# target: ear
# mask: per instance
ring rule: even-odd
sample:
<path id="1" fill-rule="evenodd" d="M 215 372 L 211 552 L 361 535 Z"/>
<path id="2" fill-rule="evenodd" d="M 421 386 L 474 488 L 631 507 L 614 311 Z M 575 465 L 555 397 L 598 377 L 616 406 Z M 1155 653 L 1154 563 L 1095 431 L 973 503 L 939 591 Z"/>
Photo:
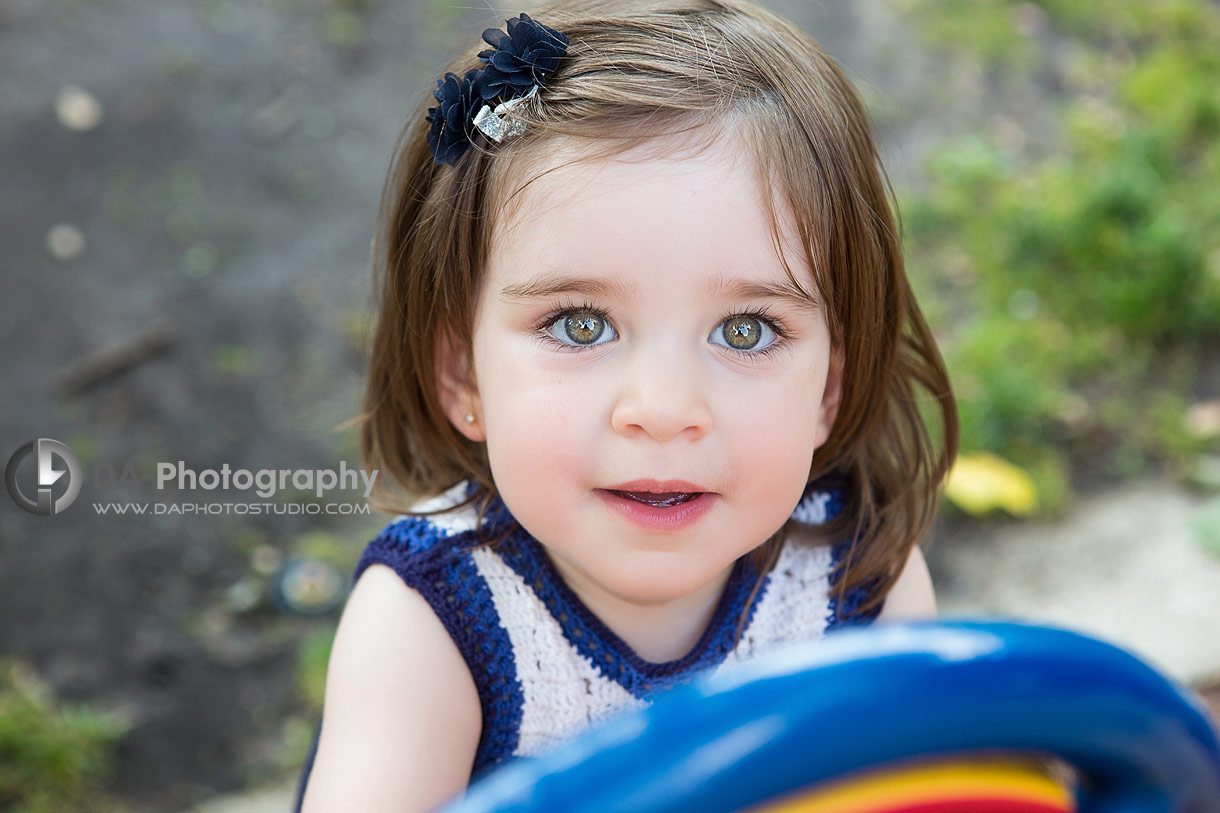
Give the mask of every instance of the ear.
<path id="1" fill-rule="evenodd" d="M 438 344 L 436 354 L 436 375 L 442 408 L 450 422 L 462 435 L 475 442 L 481 442 L 486 439 L 481 401 L 473 372 L 473 366 L 469 348 L 459 346 L 448 337 L 444 337 Z M 468 421 L 467 416 L 472 416 L 473 420 Z"/>
<path id="2" fill-rule="evenodd" d="M 816 444 L 819 448 L 827 441 L 838 414 L 842 393 L 844 361 L 844 355 L 841 348 L 835 347 L 831 349 L 827 377 L 821 403 L 818 414 L 816 430 Z"/>

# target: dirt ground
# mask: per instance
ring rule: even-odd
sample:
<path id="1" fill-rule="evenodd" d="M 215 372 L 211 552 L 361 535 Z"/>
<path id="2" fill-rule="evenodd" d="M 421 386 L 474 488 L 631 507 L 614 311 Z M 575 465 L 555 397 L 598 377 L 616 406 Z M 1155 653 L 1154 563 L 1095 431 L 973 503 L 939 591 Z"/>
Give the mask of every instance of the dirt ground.
<path id="1" fill-rule="evenodd" d="M 258 561 L 300 553 L 330 539 L 336 560 L 354 559 L 382 517 L 187 515 L 101 516 L 94 502 L 123 501 L 191 504 L 197 494 L 156 488 L 156 462 L 183 461 L 192 468 L 317 469 L 359 464 L 353 435 L 334 428 L 358 409 L 369 298 L 368 246 L 386 164 L 402 120 L 432 85 L 448 49 L 515 14 L 458 4 L 380 0 L 216 0 L 149 3 L 132 0 L 0 0 L 0 334 L 3 338 L 0 450 L 5 455 L 38 436 L 65 441 L 81 459 L 87 474 L 79 501 L 61 516 L 32 517 L 0 498 L 0 654 L 29 662 L 62 699 L 121 711 L 133 724 L 119 751 L 111 792 L 136 811 L 173 811 L 220 793 L 296 773 L 284 766 L 285 722 L 303 707 L 296 688 L 297 647 L 306 633 L 333 628 L 335 618 L 289 618 L 250 593 Z M 772 4 L 814 33 L 859 81 L 876 114 L 883 147 L 896 183 L 912 179 L 923 150 L 939 136 L 1001 113 L 1002 100 L 981 105 L 932 59 L 918 52 L 880 3 L 804 4 L 792 0 Z M 134 341 L 143 349 L 128 367 L 89 384 L 80 375 L 101 370 L 97 350 Z M 136 481 L 106 483 L 104 473 L 128 466 Z"/>
<path id="2" fill-rule="evenodd" d="M 0 443 L 5 457 L 36 436 L 63 440 L 82 459 L 87 481 L 72 509 L 51 518 L 26 515 L 5 497 L 0 506 L 0 654 L 29 662 L 64 701 L 120 711 L 134 726 L 122 740 L 111 791 L 137 811 L 166 811 L 273 776 L 282 767 L 286 720 L 302 706 L 296 690 L 297 644 L 308 631 L 333 627 L 334 621 L 286 618 L 262 602 L 245 610 L 254 551 L 294 554 L 310 533 L 340 541 L 339 557 L 357 555 L 379 517 L 249 516 L 99 516 L 91 504 L 99 500 L 192 502 L 193 494 L 155 488 L 155 462 L 181 460 L 193 468 L 320 469 L 359 464 L 353 437 L 333 428 L 357 410 L 364 361 L 360 346 L 368 299 L 368 245 L 385 165 L 400 124 L 430 81 L 420 66 L 436 63 L 450 25 L 465 16 L 464 31 L 482 31 L 483 14 L 401 3 L 73 2 L 0 0 L 0 326 L 4 348 Z M 165 333 L 164 349 L 93 385 L 64 394 L 63 377 L 101 347 Z M 56 103 L 74 86 L 97 102 L 99 122 L 68 110 L 68 127 Z M 73 228 L 84 245 L 48 245 L 57 224 Z M 108 486 L 101 474 L 131 466 L 139 482 Z"/>

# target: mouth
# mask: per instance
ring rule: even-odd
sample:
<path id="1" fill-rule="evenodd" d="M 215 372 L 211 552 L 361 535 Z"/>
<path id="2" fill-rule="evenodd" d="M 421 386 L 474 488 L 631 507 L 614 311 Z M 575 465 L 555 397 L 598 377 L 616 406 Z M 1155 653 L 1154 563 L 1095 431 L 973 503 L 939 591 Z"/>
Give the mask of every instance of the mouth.
<path id="1" fill-rule="evenodd" d="M 639 479 L 617 484 L 601 490 L 621 498 L 659 508 L 669 508 L 690 502 L 709 492 L 707 488 L 687 481 L 674 479 L 668 480 Z"/>
<path id="2" fill-rule="evenodd" d="M 610 487 L 595 489 L 595 493 L 612 512 L 622 519 L 648 532 L 670 533 L 692 528 L 716 506 L 718 495 L 702 486 L 682 480 L 662 480 L 642 479 L 616 484 Z"/>
<path id="3" fill-rule="evenodd" d="M 609 492 L 620 497 L 656 507 L 671 507 L 692 501 L 705 492 L 670 492 L 658 493 L 635 491 L 628 491 L 613 489 L 608 489 Z"/>

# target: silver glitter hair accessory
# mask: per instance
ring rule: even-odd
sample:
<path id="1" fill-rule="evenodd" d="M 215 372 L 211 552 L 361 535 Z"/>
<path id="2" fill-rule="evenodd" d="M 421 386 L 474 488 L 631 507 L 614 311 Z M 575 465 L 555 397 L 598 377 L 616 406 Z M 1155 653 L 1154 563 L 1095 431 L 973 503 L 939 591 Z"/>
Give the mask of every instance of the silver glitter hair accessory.
<path id="1" fill-rule="evenodd" d="M 497 104 L 494 109 L 489 105 L 484 105 L 474 117 L 473 124 L 482 132 L 497 143 L 508 137 L 516 135 L 526 130 L 524 122 L 508 117 L 514 107 L 537 95 L 538 86 L 534 85 L 528 94 Z"/>
<path id="2" fill-rule="evenodd" d="M 566 53 L 569 40 L 565 35 L 533 20 L 524 13 L 507 21 L 507 33 L 494 28 L 483 31 L 483 40 L 493 47 L 478 54 L 485 66 L 468 71 L 462 79 L 450 72 L 437 81 L 437 88 L 433 93 L 439 105 L 429 109 L 427 120 L 431 125 L 426 138 L 436 164 L 455 164 L 470 146 L 470 124 L 496 142 L 521 132 L 525 125 L 510 118 L 511 110 L 525 100 L 534 97 Z"/>

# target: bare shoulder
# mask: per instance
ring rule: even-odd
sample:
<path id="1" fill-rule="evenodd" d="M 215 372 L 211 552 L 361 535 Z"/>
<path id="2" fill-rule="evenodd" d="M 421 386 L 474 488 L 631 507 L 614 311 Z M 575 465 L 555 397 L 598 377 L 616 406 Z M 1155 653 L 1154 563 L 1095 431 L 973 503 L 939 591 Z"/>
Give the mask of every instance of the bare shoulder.
<path id="1" fill-rule="evenodd" d="M 340 619 L 328 667 L 321 736 L 302 807 L 303 813 L 334 810 L 393 811 L 429 809 L 462 791 L 470 775 L 483 721 L 475 682 L 459 650 L 427 602 L 386 565 L 371 565 L 360 575 Z"/>
<path id="2" fill-rule="evenodd" d="M 902 572 L 886 598 L 885 603 L 877 620 L 900 620 L 933 619 L 937 616 L 936 600 L 932 581 L 923 554 L 919 547 L 914 546 Z"/>

